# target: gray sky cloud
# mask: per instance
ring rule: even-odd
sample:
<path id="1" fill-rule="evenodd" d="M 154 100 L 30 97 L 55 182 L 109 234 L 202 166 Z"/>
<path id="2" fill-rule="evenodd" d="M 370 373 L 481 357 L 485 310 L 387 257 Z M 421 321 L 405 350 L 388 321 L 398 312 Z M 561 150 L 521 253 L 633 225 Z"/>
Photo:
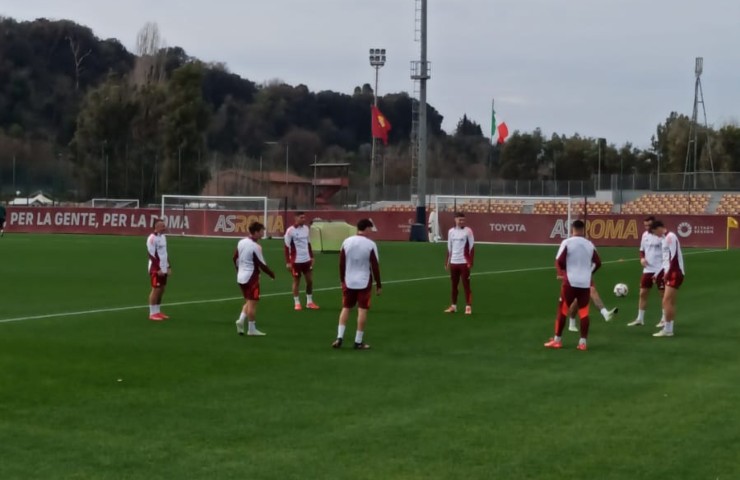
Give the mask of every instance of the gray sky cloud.
<path id="1" fill-rule="evenodd" d="M 429 58 L 433 65 L 428 99 L 445 117 L 444 126 L 449 132 L 464 113 L 490 131 L 490 98 L 496 98 L 497 117 L 506 121 L 512 130 L 530 131 L 540 126 L 547 135 L 553 132 L 607 137 L 611 143 L 629 141 L 645 147 L 658 124 L 673 110 L 690 114 L 693 98 L 693 66 L 696 55 L 705 57 L 703 84 L 709 121 L 717 126 L 740 117 L 740 3 L 736 0 L 546 0 L 429 0 Z M 70 19 L 90 27 L 100 38 L 117 37 L 132 51 L 138 29 L 147 21 L 156 21 L 169 45 L 177 45 L 205 61 L 224 61 L 232 71 L 257 82 L 278 78 L 292 84 L 304 83 L 314 91 L 330 89 L 350 94 L 355 85 L 373 82 L 373 72 L 367 61 L 367 49 L 376 46 L 388 49 L 388 63 L 381 71 L 380 93 L 412 90 L 408 63 L 418 57 L 419 44 L 413 41 L 414 0 L 275 0 L 258 2 L 139 0 L 125 2 L 25 0 L 3 0 L 0 14 L 28 21 L 38 17 Z"/>

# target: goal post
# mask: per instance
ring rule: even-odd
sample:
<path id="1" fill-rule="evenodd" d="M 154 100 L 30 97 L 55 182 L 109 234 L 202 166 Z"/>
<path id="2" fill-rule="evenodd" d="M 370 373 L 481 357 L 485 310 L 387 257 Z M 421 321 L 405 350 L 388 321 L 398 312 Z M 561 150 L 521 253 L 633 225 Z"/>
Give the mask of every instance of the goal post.
<path id="1" fill-rule="evenodd" d="M 110 198 L 93 198 L 91 201 L 91 206 L 94 208 L 139 208 L 140 204 L 138 199 Z"/>
<path id="2" fill-rule="evenodd" d="M 530 214 L 535 215 L 540 214 L 561 215 L 567 218 L 567 225 L 584 214 L 584 205 L 583 200 L 565 196 L 560 197 L 552 196 L 548 197 L 526 196 L 489 196 L 435 195 L 433 202 L 433 212 L 430 216 L 429 226 L 430 230 L 430 241 L 446 241 L 446 232 L 442 226 L 442 218 L 446 215 L 449 224 L 449 215 L 457 212 L 483 214 Z"/>
<path id="3" fill-rule="evenodd" d="M 162 195 L 161 199 L 160 216 L 165 222 L 171 233 L 189 236 L 230 237 L 239 236 L 246 236 L 248 225 L 253 221 L 259 221 L 266 226 L 266 237 L 281 237 L 285 232 L 284 219 L 281 215 L 283 203 L 280 199 L 273 199 L 262 196 L 214 196 L 192 195 Z"/>

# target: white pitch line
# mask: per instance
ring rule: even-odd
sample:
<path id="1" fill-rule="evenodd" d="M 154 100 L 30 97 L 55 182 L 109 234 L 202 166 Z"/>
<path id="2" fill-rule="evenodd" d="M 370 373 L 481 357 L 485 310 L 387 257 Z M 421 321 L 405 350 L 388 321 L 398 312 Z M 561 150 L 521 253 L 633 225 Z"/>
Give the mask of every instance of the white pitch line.
<path id="1" fill-rule="evenodd" d="M 78 316 L 102 313 L 108 313 L 149 308 L 148 304 L 133 306 L 117 307 L 80 311 L 56 313 L 12 318 L 0 319 L 0 324 L 33 320 L 73 316 Z M 471 276 L 495 275 L 550 270 L 555 266 L 548 266 L 546 267 L 538 267 L 480 272 L 473 272 Z M 244 299 L 240 296 L 223 298 L 187 301 L 163 304 L 163 306 L 170 307 L 200 304 L 217 303 Z M 449 275 L 434 276 L 395 280 L 391 280 L 383 282 L 384 285 L 391 284 L 399 284 L 444 279 L 449 279 Z M 684 256 L 708 253 L 722 252 L 726 250 L 703 250 L 684 253 Z M 261 295 L 261 298 L 289 295 L 293 292 L 280 292 L 278 293 L 270 293 Z M 314 289 L 314 291 L 325 291 L 340 290 L 340 286 L 328 287 Z M 624 262 L 624 259 L 603 262 L 603 264 L 620 263 Z"/>

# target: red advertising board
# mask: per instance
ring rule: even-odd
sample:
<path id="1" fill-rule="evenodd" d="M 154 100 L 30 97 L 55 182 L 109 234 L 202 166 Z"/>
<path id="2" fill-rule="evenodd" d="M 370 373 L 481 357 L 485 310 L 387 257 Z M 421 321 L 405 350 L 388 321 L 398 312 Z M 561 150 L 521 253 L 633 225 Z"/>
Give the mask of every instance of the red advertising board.
<path id="1" fill-rule="evenodd" d="M 40 207 L 7 207 L 6 228 L 7 232 L 145 235 L 151 231 L 154 221 L 161 213 L 156 209 L 127 209 Z M 557 244 L 567 236 L 567 217 L 556 215 L 468 213 L 466 220 L 475 233 L 476 240 L 482 242 L 542 244 Z M 264 221 L 261 213 L 229 210 L 203 210 L 172 211 L 164 215 L 170 234 L 241 237 L 246 235 L 248 225 L 254 221 Z M 727 217 L 718 215 L 693 215 L 689 216 L 661 216 L 668 228 L 678 234 L 683 245 L 689 247 L 725 248 Z M 409 239 L 410 227 L 415 218 L 415 212 L 331 211 L 306 211 L 309 220 L 342 220 L 352 224 L 365 217 L 371 218 L 376 226 L 373 237 L 378 240 L 404 241 Z M 598 246 L 636 246 L 642 233 L 642 215 L 594 215 L 588 217 L 587 226 L 588 236 Z M 266 228 L 271 236 L 281 235 L 292 218 L 285 219 L 283 213 L 268 216 Z M 453 223 L 452 213 L 440 213 L 440 230 L 444 236 Z M 740 247 L 740 232 L 733 228 L 730 232 L 730 246 Z"/>

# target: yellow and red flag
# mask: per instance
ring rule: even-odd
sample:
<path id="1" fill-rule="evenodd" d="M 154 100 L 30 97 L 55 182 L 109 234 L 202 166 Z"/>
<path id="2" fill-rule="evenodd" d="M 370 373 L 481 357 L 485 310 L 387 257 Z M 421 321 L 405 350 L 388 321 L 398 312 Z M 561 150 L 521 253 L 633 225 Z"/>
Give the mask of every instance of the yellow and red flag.
<path id="1" fill-rule="evenodd" d="M 391 129 L 391 125 L 387 118 L 383 114 L 375 105 L 371 105 L 371 109 L 372 121 L 371 119 L 372 133 L 372 137 L 381 139 L 386 146 L 388 143 L 388 133 Z"/>
<path id="2" fill-rule="evenodd" d="M 727 227 L 730 228 L 739 228 L 740 224 L 739 226 L 738 220 L 733 217 L 729 217 L 728 215 L 727 220 Z"/>

